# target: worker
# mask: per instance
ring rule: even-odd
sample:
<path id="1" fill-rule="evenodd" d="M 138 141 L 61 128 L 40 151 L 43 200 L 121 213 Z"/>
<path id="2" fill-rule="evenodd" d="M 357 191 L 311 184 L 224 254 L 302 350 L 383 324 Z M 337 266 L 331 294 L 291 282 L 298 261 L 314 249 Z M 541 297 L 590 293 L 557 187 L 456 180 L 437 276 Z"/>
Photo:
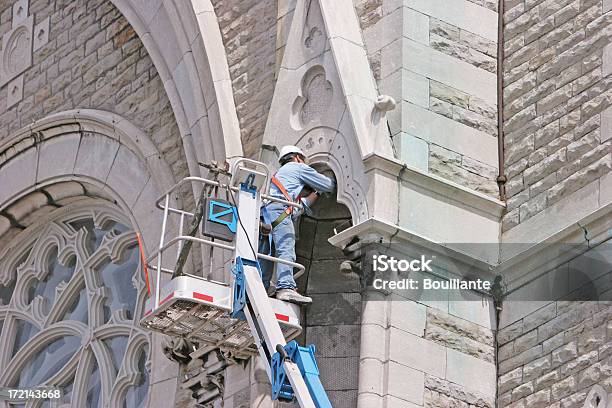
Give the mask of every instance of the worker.
<path id="1" fill-rule="evenodd" d="M 269 196 L 293 202 L 301 202 L 306 213 L 310 215 L 312 206 L 321 193 L 335 191 L 335 181 L 317 171 L 306 163 L 306 158 L 302 150 L 296 146 L 285 146 L 280 149 L 279 162 L 281 167 L 271 180 Z M 275 256 L 284 260 L 295 262 L 295 230 L 293 222 L 297 220 L 301 213 L 297 208 L 276 202 L 271 202 L 262 207 L 262 213 L 265 224 L 270 225 L 272 231 L 268 231 L 271 238 L 264 236 L 260 240 L 259 253 L 269 253 L 273 251 Z M 308 304 L 312 302 L 312 298 L 298 294 L 296 290 L 297 286 L 293 276 L 293 267 L 277 262 L 277 280 L 275 297 L 281 300 L 299 304 Z M 269 291 L 273 271 L 273 262 L 261 260 L 263 286 Z"/>

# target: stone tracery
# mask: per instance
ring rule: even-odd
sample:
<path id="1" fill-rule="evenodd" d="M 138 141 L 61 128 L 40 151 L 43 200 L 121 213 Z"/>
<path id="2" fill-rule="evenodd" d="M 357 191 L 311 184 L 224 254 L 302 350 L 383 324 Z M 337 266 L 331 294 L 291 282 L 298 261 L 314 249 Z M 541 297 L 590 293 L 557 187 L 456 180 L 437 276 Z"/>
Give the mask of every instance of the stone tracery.
<path id="1" fill-rule="evenodd" d="M 65 207 L 52 213 L 46 220 L 30 227 L 15 239 L 15 250 L 5 251 L 0 264 L 0 316 L 1 322 L 0 385 L 27 387 L 43 385 L 63 387 L 64 395 L 61 403 L 76 406 L 145 406 L 148 386 L 149 336 L 138 327 L 136 321 L 141 312 L 145 286 L 140 272 L 135 235 L 122 216 L 105 204 L 84 209 Z"/>

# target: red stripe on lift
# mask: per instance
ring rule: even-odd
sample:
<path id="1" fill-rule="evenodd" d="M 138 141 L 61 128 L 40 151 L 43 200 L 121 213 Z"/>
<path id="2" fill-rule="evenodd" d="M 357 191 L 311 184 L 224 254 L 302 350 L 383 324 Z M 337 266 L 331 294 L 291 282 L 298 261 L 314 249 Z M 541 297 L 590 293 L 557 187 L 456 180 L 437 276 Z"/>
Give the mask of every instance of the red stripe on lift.
<path id="1" fill-rule="evenodd" d="M 145 312 L 144 316 L 145 316 L 149 315 L 152 311 L 153 310 L 149 310 Z"/>
<path id="2" fill-rule="evenodd" d="M 193 292 L 193 297 L 196 299 L 202 300 L 210 302 L 213 302 L 213 297 L 209 295 L 201 294 L 202 293 Z"/>
<path id="3" fill-rule="evenodd" d="M 162 300 L 161 299 L 160 305 L 171 299 L 174 295 L 174 292 L 173 292 L 171 293 L 170 293 L 167 297 Z"/>
<path id="4" fill-rule="evenodd" d="M 282 321 L 289 322 L 289 316 L 277 313 L 275 315 L 277 319 Z"/>

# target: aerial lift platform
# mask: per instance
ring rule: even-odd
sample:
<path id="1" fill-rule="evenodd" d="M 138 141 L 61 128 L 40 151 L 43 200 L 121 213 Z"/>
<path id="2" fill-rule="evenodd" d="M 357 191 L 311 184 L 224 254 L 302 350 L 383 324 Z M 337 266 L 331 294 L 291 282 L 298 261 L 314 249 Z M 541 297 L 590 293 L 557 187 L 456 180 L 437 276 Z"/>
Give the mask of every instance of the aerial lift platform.
<path id="1" fill-rule="evenodd" d="M 299 306 L 268 297 L 262 281 L 259 260 L 263 259 L 292 266 L 297 269 L 296 278 L 305 271 L 302 265 L 258 252 L 260 209 L 263 200 L 278 202 L 300 208 L 300 204 L 271 197 L 265 194 L 268 190 L 271 177 L 269 169 L 265 164 L 241 157 L 234 163 L 228 184 L 218 181 L 218 169 L 213 180 L 197 177 L 187 177 L 167 191 L 157 202 L 157 207 L 163 211 L 161 236 L 158 250 L 148 258 L 143 260 L 147 283 L 149 288 L 148 269 L 155 270 L 154 292 L 150 292 L 140 324 L 145 328 L 168 335 L 197 341 L 203 346 L 210 346 L 231 353 L 233 357 L 244 358 L 258 354 L 264 362 L 272 387 L 272 398 L 288 401 L 296 399 L 302 408 L 329 408 L 331 404 L 320 381 L 314 346 L 300 347 L 294 339 L 301 331 Z M 232 273 L 229 283 L 209 280 L 181 271 L 193 242 L 232 252 Z M 172 204 L 172 197 L 180 193 L 181 188 L 189 184 L 201 187 L 203 194 L 191 213 Z M 171 236 L 169 223 L 177 218 L 178 230 L 175 236 Z M 162 273 L 171 274 L 171 280 L 162 286 Z M 219 198 L 219 191 L 225 191 L 227 200 Z M 192 226 L 186 233 L 186 222 Z"/>

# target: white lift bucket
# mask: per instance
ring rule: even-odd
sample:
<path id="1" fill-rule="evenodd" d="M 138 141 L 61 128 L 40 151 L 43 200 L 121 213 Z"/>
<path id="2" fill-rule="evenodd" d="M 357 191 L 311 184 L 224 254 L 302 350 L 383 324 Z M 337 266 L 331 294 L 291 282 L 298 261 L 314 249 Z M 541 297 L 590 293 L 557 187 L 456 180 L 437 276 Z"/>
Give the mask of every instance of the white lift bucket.
<path id="1" fill-rule="evenodd" d="M 247 322 L 231 318 L 233 294 L 229 285 L 210 281 L 190 276 L 181 276 L 171 280 L 161 291 L 161 299 L 158 307 L 154 308 L 155 298 L 147 299 L 144 316 L 140 323 L 143 327 L 168 335 L 187 338 L 229 352 L 235 357 L 244 358 L 259 353 Z M 299 317 L 300 311 L 298 306 L 271 298 L 270 301 L 277 320 L 286 339 L 291 340 L 298 336 L 302 330 Z"/>

